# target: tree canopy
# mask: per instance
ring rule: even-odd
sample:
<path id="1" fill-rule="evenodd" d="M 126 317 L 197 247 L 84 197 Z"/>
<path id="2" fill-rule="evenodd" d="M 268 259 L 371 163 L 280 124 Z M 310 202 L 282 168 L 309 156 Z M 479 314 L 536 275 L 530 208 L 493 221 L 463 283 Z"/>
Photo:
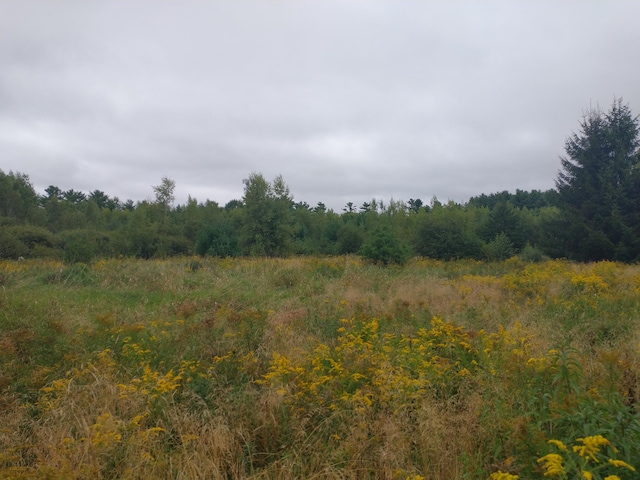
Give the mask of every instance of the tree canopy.
<path id="1" fill-rule="evenodd" d="M 500 260 L 516 255 L 534 261 L 545 256 L 569 258 L 582 261 L 608 259 L 629 262 L 640 261 L 640 155 L 639 120 L 621 100 L 615 100 L 609 111 L 589 110 L 580 123 L 580 130 L 567 138 L 554 190 L 483 193 L 462 204 L 451 201 L 442 203 L 434 196 L 428 205 L 415 196 L 407 201 L 372 199 L 359 206 L 349 200 L 339 214 L 320 201 L 313 207 L 304 201 L 295 202 L 282 176 L 277 176 L 270 182 L 260 173 L 252 172 L 244 182 L 244 196 L 221 206 L 214 201 L 199 202 L 190 196 L 186 205 L 175 205 L 175 182 L 165 176 L 153 190 L 156 199 L 139 202 L 122 201 L 98 189 L 86 192 L 49 185 L 41 195 L 36 193 L 26 174 L 0 171 L 0 258 L 38 257 L 62 259 L 69 262 L 86 262 L 96 258 L 122 255 L 149 258 L 195 254 L 221 257 L 242 255 L 280 257 L 294 255 L 359 254 L 381 264 L 402 263 L 413 254 L 441 260 L 461 258 Z"/>

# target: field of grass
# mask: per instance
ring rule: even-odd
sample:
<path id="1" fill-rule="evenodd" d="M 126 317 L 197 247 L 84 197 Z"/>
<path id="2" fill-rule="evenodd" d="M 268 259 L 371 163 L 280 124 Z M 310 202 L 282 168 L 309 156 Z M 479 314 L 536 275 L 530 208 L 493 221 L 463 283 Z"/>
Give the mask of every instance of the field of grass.
<path id="1" fill-rule="evenodd" d="M 38 261 L 0 262 L 0 478 L 13 479 L 314 479 L 517 479 L 555 478 L 632 479 L 640 476 L 640 421 L 637 404 L 640 393 L 640 267 L 605 262 L 585 265 L 561 261 L 527 263 L 514 259 L 502 263 L 413 261 L 403 268 L 384 268 L 362 263 L 358 257 L 310 258 L 284 259 L 214 259 L 186 258 L 163 261 L 103 260 L 90 265 Z"/>

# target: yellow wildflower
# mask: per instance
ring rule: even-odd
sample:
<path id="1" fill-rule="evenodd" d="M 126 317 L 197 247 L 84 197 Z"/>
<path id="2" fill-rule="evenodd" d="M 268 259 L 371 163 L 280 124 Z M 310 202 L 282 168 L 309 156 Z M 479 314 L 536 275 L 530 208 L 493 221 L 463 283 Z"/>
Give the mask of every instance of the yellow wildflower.
<path id="1" fill-rule="evenodd" d="M 180 436 L 183 446 L 189 443 L 199 439 L 199 436 L 194 434 L 185 434 Z"/>
<path id="2" fill-rule="evenodd" d="M 605 477 L 604 480 L 621 480 L 619 476 L 615 475 L 612 475 Z"/>
<path id="3" fill-rule="evenodd" d="M 490 479 L 491 480 L 518 480 L 519 477 L 516 475 L 514 475 L 500 471 L 491 474 Z"/>
<path id="4" fill-rule="evenodd" d="M 559 454 L 555 454 L 551 453 L 546 455 L 542 457 L 537 460 L 538 463 L 543 463 L 544 473 L 544 477 L 550 477 L 562 475 L 566 473 L 564 468 L 562 464 L 563 459 Z"/>
<path id="5" fill-rule="evenodd" d="M 599 462 L 595 455 L 599 452 L 602 446 L 610 445 L 610 443 L 607 439 L 600 435 L 590 436 L 583 438 L 576 439 L 584 445 L 577 445 L 573 447 L 573 451 L 582 457 L 586 457 L 592 459 L 595 463 Z"/>
<path id="6" fill-rule="evenodd" d="M 553 445 L 555 445 L 559 450 L 567 452 L 568 450 L 567 448 L 562 441 L 553 439 L 552 439 L 548 441 L 548 444 Z"/>
<path id="7" fill-rule="evenodd" d="M 111 447 L 121 441 L 122 436 L 119 432 L 121 422 L 114 418 L 108 413 L 104 413 L 99 416 L 95 424 L 91 426 L 91 444 L 98 446 Z"/>
<path id="8" fill-rule="evenodd" d="M 591 472 L 587 471 L 582 471 L 582 477 L 587 480 L 593 480 L 593 476 Z"/>
<path id="9" fill-rule="evenodd" d="M 138 415 L 134 416 L 130 423 L 135 426 L 140 426 L 141 422 L 145 419 L 146 416 L 148 416 L 148 413 L 144 413 L 146 414 Z"/>
<path id="10" fill-rule="evenodd" d="M 609 458 L 608 463 L 616 467 L 619 467 L 626 468 L 632 471 L 636 471 L 636 469 L 632 466 L 622 460 L 610 459 Z"/>
<path id="11" fill-rule="evenodd" d="M 149 437 L 156 433 L 165 433 L 166 431 L 164 428 L 160 427 L 152 427 L 142 432 L 142 437 L 143 437 L 145 441 L 150 439 L 149 438 Z"/>

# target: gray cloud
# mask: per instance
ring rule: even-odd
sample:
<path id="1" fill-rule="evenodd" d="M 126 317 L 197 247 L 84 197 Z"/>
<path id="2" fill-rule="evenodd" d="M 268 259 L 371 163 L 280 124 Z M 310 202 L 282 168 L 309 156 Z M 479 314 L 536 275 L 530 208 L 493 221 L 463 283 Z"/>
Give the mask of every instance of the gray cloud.
<path id="1" fill-rule="evenodd" d="M 340 1 L 100 2 L 0 0 L 0 169 L 27 172 L 39 191 L 50 184 L 87 191 L 99 188 L 111 195 L 139 200 L 152 196 L 152 188 L 165 175 L 176 180 L 178 201 L 184 203 L 188 195 L 223 203 L 242 196 L 242 179 L 255 170 L 270 178 L 282 173 L 297 201 L 322 202 L 339 211 L 348 200 L 358 204 L 376 197 L 384 200 L 417 198 L 465 201 L 471 196 L 503 190 L 552 188 L 565 140 L 590 105 L 605 108 L 620 95 L 640 114 L 639 28 L 640 2 L 622 0 L 613 2 L 492 1 L 482 2 Z"/>

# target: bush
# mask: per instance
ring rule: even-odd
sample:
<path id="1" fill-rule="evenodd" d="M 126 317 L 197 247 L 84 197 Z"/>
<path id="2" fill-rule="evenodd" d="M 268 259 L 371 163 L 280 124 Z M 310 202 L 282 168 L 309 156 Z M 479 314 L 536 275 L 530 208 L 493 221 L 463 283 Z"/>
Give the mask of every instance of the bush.
<path id="1" fill-rule="evenodd" d="M 397 264 L 402 265 L 406 263 L 410 256 L 409 248 L 405 244 L 398 240 L 396 236 L 389 228 L 384 227 L 375 231 L 371 239 L 362 247 L 361 254 L 365 259 L 385 265 L 392 264 Z"/>
<path id="2" fill-rule="evenodd" d="M 529 244 L 527 244 L 522 250 L 519 255 L 520 259 L 526 262 L 540 262 L 548 258 L 544 254 L 540 249 Z"/>
<path id="3" fill-rule="evenodd" d="M 240 255 L 240 249 L 238 239 L 233 228 L 230 224 L 221 223 L 214 225 L 207 225 L 199 233 L 197 237 L 195 248 L 196 253 L 201 256 L 209 255 L 213 257 L 235 257 Z"/>
<path id="4" fill-rule="evenodd" d="M 483 246 L 483 252 L 486 259 L 490 261 L 498 261 L 505 260 L 512 257 L 515 254 L 512 242 L 505 233 L 500 233 L 490 242 Z"/>
<path id="5" fill-rule="evenodd" d="M 165 256 L 174 256 L 187 255 L 192 253 L 192 244 L 186 237 L 178 235 L 169 235 L 171 236 L 160 237 L 158 251 L 156 255 Z"/>
<path id="6" fill-rule="evenodd" d="M 13 226 L 5 227 L 0 230 L 0 258 L 6 258 L 33 257 L 34 253 L 43 248 L 49 250 L 56 246 L 56 242 L 53 234 L 47 230 L 41 227 L 26 225 L 22 226 L 17 225 Z"/>
<path id="7" fill-rule="evenodd" d="M 449 209 L 446 215 L 440 211 L 422 216 L 417 225 L 415 243 L 415 251 L 422 256 L 440 260 L 450 260 L 466 258 L 482 259 L 482 242 L 475 232 L 470 218 L 465 217 L 465 212 Z"/>
<path id="8" fill-rule="evenodd" d="M 363 242 L 363 235 L 354 224 L 345 224 L 337 231 L 337 239 L 339 246 L 339 253 L 344 254 L 349 254 L 358 252 L 362 246 Z"/>
<path id="9" fill-rule="evenodd" d="M 28 256 L 29 252 L 29 248 L 15 236 L 4 230 L 0 230 L 0 258 L 7 259 L 17 259 L 20 257 Z"/>
<path id="10" fill-rule="evenodd" d="M 76 231 L 65 232 L 61 235 L 63 247 L 63 259 L 65 263 L 78 263 L 76 262 L 86 263 L 91 261 L 98 252 L 93 240 L 86 231 L 78 230 Z"/>
<path id="11" fill-rule="evenodd" d="M 113 253 L 112 244 L 110 236 L 106 233 L 92 230 L 73 230 L 60 233 L 59 236 L 63 249 L 63 261 L 67 263 L 88 263 L 96 257 L 110 257 Z"/>

